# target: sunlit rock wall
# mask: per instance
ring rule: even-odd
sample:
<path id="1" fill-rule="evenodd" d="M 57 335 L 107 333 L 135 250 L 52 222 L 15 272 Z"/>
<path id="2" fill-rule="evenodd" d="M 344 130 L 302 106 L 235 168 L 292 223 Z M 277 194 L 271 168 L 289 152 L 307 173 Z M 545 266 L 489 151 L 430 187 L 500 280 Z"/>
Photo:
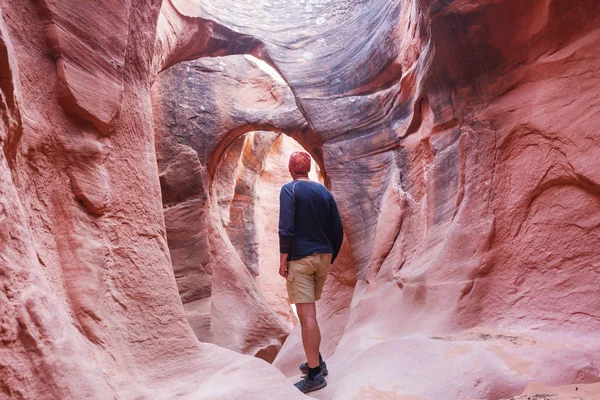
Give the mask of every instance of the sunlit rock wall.
<path id="1" fill-rule="evenodd" d="M 279 194 L 281 187 L 291 179 L 287 166 L 289 154 L 303 149 L 299 144 L 286 135 L 265 131 L 247 133 L 239 138 L 226 150 L 216 174 L 213 184 L 218 199 L 221 221 L 231 242 L 257 284 L 264 298 L 290 332 L 297 320 L 290 306 L 287 294 L 285 280 L 279 276 L 279 247 L 278 238 Z M 319 180 L 317 164 L 313 162 L 311 174 L 314 180 Z"/>

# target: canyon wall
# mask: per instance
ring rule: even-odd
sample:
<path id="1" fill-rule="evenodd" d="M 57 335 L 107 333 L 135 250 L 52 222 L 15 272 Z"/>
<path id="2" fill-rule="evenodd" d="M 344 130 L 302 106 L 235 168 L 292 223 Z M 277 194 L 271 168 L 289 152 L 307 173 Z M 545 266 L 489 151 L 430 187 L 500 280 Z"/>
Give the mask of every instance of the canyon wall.
<path id="1" fill-rule="evenodd" d="M 273 66 L 288 84 L 310 129 L 306 146 L 322 164 L 327 182 L 338 200 L 358 278 L 343 335 L 330 361 L 332 374 L 327 388 L 314 395 L 322 399 L 378 396 L 420 396 L 424 398 L 507 398 L 520 393 L 534 380 L 551 386 L 598 382 L 598 344 L 592 333 L 598 329 L 598 219 L 600 215 L 595 122 L 598 116 L 596 63 L 600 24 L 597 1 L 430 1 L 374 2 L 284 1 L 276 8 L 266 1 L 240 2 L 172 0 L 171 4 L 183 17 L 210 20 L 246 39 L 246 51 Z M 275 362 L 289 376 L 297 373 L 295 365 L 303 360 L 296 331 L 287 341 Z M 330 307 L 325 299 L 320 310 L 323 316 Z"/>
<path id="2" fill-rule="evenodd" d="M 228 232 L 223 223 L 224 190 L 235 197 L 237 179 L 221 186 L 215 176 L 236 165 L 223 161 L 242 135 L 257 131 L 272 131 L 256 142 L 256 152 L 268 158 L 271 142 L 280 132 L 289 135 L 313 155 L 338 202 L 346 233 L 346 253 L 334 267 L 319 309 L 329 370 L 328 387 L 313 395 L 322 399 L 404 398 L 443 399 L 497 399 L 540 394 L 593 399 L 599 397 L 599 310 L 600 178 L 597 122 L 599 117 L 600 3 L 594 0 L 451 0 L 361 1 L 178 0 L 69 2 L 54 0 L 1 0 L 0 31 L 0 392 L 1 398 L 304 398 L 277 369 L 260 360 L 206 342 L 272 360 L 289 377 L 304 359 L 296 329 L 277 352 L 289 329 L 260 290 L 257 248 L 245 249 L 249 231 Z"/>
<path id="3" fill-rule="evenodd" d="M 7 0 L 1 2 L 0 35 L 1 91 L 0 168 L 0 398 L 22 399 L 193 398 L 203 399 L 258 398 L 303 398 L 276 369 L 253 357 L 243 356 L 210 344 L 200 344 L 187 321 L 174 278 L 165 229 L 158 168 L 155 151 L 150 89 L 160 1 L 111 1 L 77 2 Z M 259 375 L 265 385 L 257 386 L 253 380 Z M 225 383 L 229 375 L 237 378 Z"/>

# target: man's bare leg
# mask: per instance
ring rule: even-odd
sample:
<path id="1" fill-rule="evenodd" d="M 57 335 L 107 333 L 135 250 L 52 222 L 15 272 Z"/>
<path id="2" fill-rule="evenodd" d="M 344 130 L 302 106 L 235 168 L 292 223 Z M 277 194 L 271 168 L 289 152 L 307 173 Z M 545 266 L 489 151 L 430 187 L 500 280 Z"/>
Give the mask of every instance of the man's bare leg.
<path id="1" fill-rule="evenodd" d="M 316 307 L 314 302 L 310 303 L 300 303 L 296 304 L 297 313 L 301 324 L 302 338 L 304 348 L 309 368 L 315 368 L 320 365 L 319 356 L 319 350 L 321 339 L 320 329 L 319 328 L 316 317 Z"/>

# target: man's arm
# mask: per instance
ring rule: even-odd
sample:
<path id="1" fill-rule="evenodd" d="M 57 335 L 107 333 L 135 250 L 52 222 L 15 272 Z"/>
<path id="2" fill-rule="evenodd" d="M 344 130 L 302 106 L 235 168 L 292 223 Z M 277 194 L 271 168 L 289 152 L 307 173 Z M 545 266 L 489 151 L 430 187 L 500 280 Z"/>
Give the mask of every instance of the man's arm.
<path id="1" fill-rule="evenodd" d="M 330 209 L 331 238 L 331 242 L 333 249 L 333 251 L 331 263 L 333 263 L 339 253 L 343 240 L 343 227 L 342 222 L 337 205 L 334 198 L 332 198 Z"/>
<path id="2" fill-rule="evenodd" d="M 280 253 L 280 262 L 279 273 L 281 277 L 287 278 L 288 274 L 287 258 L 288 254 L 282 253 Z"/>
<path id="3" fill-rule="evenodd" d="M 280 263 L 279 274 L 283 277 L 287 277 L 287 256 L 292 252 L 295 232 L 294 220 L 295 216 L 295 202 L 293 194 L 290 189 L 285 186 L 281 188 L 280 197 L 279 231 L 280 255 Z"/>

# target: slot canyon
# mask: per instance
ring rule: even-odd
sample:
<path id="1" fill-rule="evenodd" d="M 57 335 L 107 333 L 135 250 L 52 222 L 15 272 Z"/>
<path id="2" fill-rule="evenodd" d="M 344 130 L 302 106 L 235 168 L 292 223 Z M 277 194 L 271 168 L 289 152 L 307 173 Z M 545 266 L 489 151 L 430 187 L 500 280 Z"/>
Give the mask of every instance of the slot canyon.
<path id="1" fill-rule="evenodd" d="M 600 39 L 600 0 L 78 0 L 0 0 L 0 399 L 172 399 L 473 400 L 600 400 Z M 322 334 L 321 351 L 328 364 L 327 388 L 304 395 L 294 386 L 305 358 L 298 321 L 278 272 L 279 190 L 291 178 L 286 165 L 291 152 L 306 150 L 313 158 L 311 179 L 323 183 L 335 196 L 344 225 L 344 244 L 329 273 L 317 311 Z"/>

